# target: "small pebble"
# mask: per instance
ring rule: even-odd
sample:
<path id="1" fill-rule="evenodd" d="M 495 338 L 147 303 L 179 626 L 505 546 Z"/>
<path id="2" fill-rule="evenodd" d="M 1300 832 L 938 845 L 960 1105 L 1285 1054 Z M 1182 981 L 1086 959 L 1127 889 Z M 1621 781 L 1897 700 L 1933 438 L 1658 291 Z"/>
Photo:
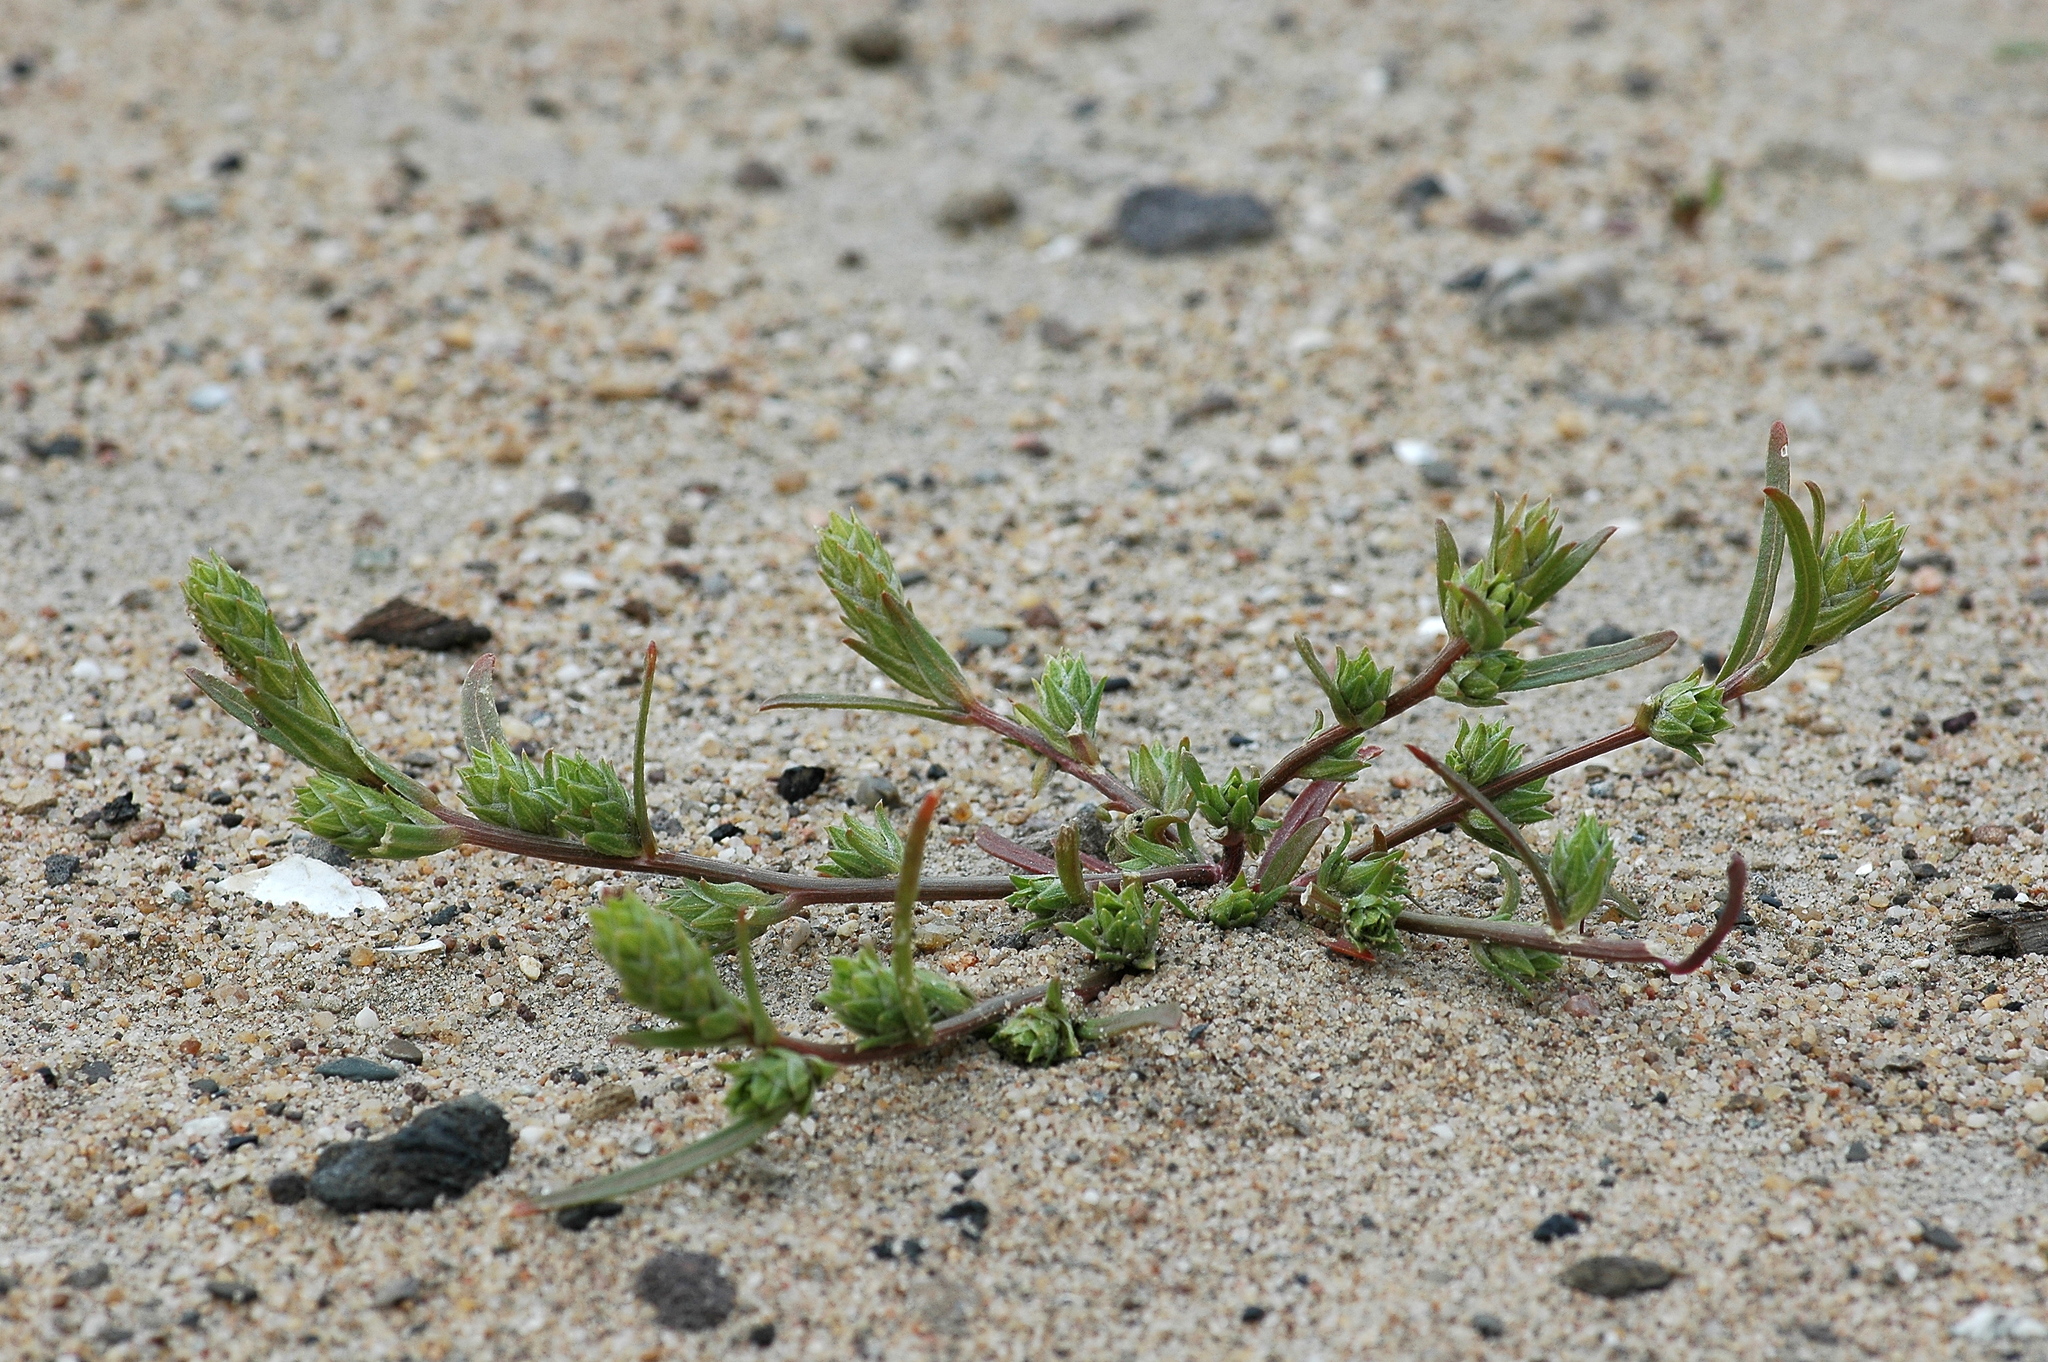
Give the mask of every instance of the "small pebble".
<path id="1" fill-rule="evenodd" d="M 735 172 L 733 182 L 737 188 L 754 192 L 766 192 L 780 190 L 786 186 L 782 172 L 766 162 L 756 159 L 749 159 L 741 164 Z"/>
<path id="2" fill-rule="evenodd" d="M 611 1201 L 598 1201 L 563 1208 L 556 1213 L 555 1222 L 565 1230 L 579 1233 L 585 1229 L 595 1220 L 615 1218 L 623 1213 L 623 1204 Z"/>
<path id="3" fill-rule="evenodd" d="M 1205 252 L 1263 240 L 1273 235 L 1278 227 L 1271 209 L 1253 196 L 1243 193 L 1208 194 L 1178 185 L 1162 185 L 1136 189 L 1121 202 L 1116 219 L 1116 234 L 1125 244 L 1147 255 Z"/>
<path id="4" fill-rule="evenodd" d="M 1852 1141 L 1845 1153 L 1845 1161 L 1853 1163 L 1867 1162 L 1870 1158 L 1870 1153 L 1865 1143 L 1860 1141 Z"/>
<path id="5" fill-rule="evenodd" d="M 229 1278 L 220 1278 L 207 1281 L 206 1286 L 207 1293 L 214 1298 L 233 1305 L 246 1305 L 258 1299 L 260 1293 L 255 1286 L 245 1281 Z"/>
<path id="6" fill-rule="evenodd" d="M 232 400 L 233 392 L 227 385 L 216 383 L 205 383 L 194 388 L 187 397 L 187 406 L 194 412 L 200 414 L 210 414 L 224 407 Z"/>
<path id="7" fill-rule="evenodd" d="M 954 233 L 964 235 L 979 229 L 999 226 L 1015 219 L 1019 211 L 1019 203 L 1014 193 L 1005 186 L 992 185 L 956 190 L 944 200 L 936 217 L 940 226 Z"/>
<path id="8" fill-rule="evenodd" d="M 1602 1255 L 1580 1260 L 1560 1274 L 1559 1280 L 1570 1289 L 1610 1299 L 1617 1299 L 1666 1287 L 1675 1277 L 1668 1268 L 1652 1261 L 1634 1257 Z"/>
<path id="9" fill-rule="evenodd" d="M 1471 1316 L 1470 1325 L 1482 1338 L 1490 1340 L 1501 1338 L 1506 1332 L 1505 1323 L 1496 1315 L 1484 1312 Z"/>
<path id="10" fill-rule="evenodd" d="M 786 767 L 775 780 L 775 788 L 778 795 L 788 803 L 795 804 L 816 794 L 826 780 L 829 773 L 824 767 L 805 765 Z"/>
<path id="11" fill-rule="evenodd" d="M 1246 1306 L 1241 1310 L 1240 1321 L 1246 1324 L 1255 1324 L 1260 1322 L 1266 1317 L 1267 1311 L 1263 1306 L 1254 1304 Z"/>
<path id="12" fill-rule="evenodd" d="M 1005 648 L 1010 642 L 1011 634 L 1008 629 L 997 627 L 975 627 L 967 630 L 963 637 L 966 644 L 971 648 L 995 651 Z"/>
<path id="13" fill-rule="evenodd" d="M 897 24 L 887 19 L 875 19 L 848 31 L 841 37 L 840 46 L 843 53 L 857 64 L 870 67 L 885 67 L 902 61 L 910 51 L 907 36 Z"/>
<path id="14" fill-rule="evenodd" d="M 111 1279 L 111 1269 L 105 1262 L 99 1262 L 71 1271 L 62 1280 L 66 1287 L 75 1290 L 92 1290 L 104 1285 Z"/>
<path id="15" fill-rule="evenodd" d="M 478 647 L 492 638 L 489 627 L 464 619 L 455 618 L 397 596 L 357 620 L 342 636 L 349 641 L 370 641 L 388 646 L 430 651 L 449 651 Z"/>
<path id="16" fill-rule="evenodd" d="M 386 1281 L 377 1288 L 372 1297 L 372 1304 L 375 1308 L 386 1309 L 413 1301 L 423 1293 L 423 1285 L 418 1278 L 409 1273 Z"/>
<path id="17" fill-rule="evenodd" d="M 766 1348 L 773 1345 L 777 1336 L 777 1325 L 771 1321 L 751 1327 L 746 1336 L 749 1343 L 758 1348 Z"/>
<path id="18" fill-rule="evenodd" d="M 1634 634 L 1616 625 L 1609 623 L 1597 627 L 1589 632 L 1583 645 L 1588 648 L 1606 646 L 1626 642 L 1634 638 Z"/>
<path id="19" fill-rule="evenodd" d="M 1578 1219 L 1567 1213 L 1559 1212 L 1548 1216 L 1535 1227 L 1532 1236 L 1539 1243 L 1550 1243 L 1563 1238 L 1578 1235 L 1582 1230 Z"/>
<path id="20" fill-rule="evenodd" d="M 851 796 L 854 807 L 870 811 L 878 805 L 890 809 L 901 808 L 903 800 L 894 781 L 885 776 L 871 774 L 862 776 L 856 782 Z"/>
<path id="21" fill-rule="evenodd" d="M 344 1056 L 321 1063 L 314 1071 L 316 1075 L 355 1081 L 384 1082 L 397 1079 L 400 1075 L 399 1070 L 354 1056 Z"/>
<path id="22" fill-rule="evenodd" d="M 329 1145 L 320 1150 L 309 1186 L 311 1194 L 340 1214 L 387 1209 L 430 1209 L 439 1198 L 455 1199 L 508 1165 L 513 1140 L 500 1108 L 475 1094 L 427 1110 L 394 1135 L 382 1139 Z"/>
<path id="23" fill-rule="evenodd" d="M 684 1331 L 702 1331 L 718 1327 L 731 1315 L 737 1300 L 735 1285 L 722 1271 L 717 1256 L 693 1251 L 665 1250 L 656 1254 L 640 1269 L 635 1282 L 636 1296 L 654 1308 L 657 1323 L 663 1327 Z"/>
<path id="24" fill-rule="evenodd" d="M 1620 271 L 1609 257 L 1599 253 L 1583 253 L 1523 267 L 1498 280 L 1491 280 L 1481 304 L 1480 325 L 1489 334 L 1502 339 L 1544 339 L 1574 326 L 1605 321 L 1619 311 L 1622 303 Z"/>
<path id="25" fill-rule="evenodd" d="M 1920 1240 L 1931 1247 L 1951 1253 L 1960 1251 L 1964 1246 L 1961 1240 L 1952 1232 L 1937 1224 L 1922 1222 Z"/>
<path id="26" fill-rule="evenodd" d="M 267 1193 L 273 1203 L 287 1206 L 297 1204 L 305 1199 L 309 1190 L 307 1177 L 299 1173 L 287 1171 L 274 1176 L 267 1185 Z"/>
<path id="27" fill-rule="evenodd" d="M 394 1037 L 385 1041 L 380 1048 L 383 1055 L 415 1066 L 424 1062 L 424 1056 L 420 1046 L 410 1040 L 400 1037 Z"/>

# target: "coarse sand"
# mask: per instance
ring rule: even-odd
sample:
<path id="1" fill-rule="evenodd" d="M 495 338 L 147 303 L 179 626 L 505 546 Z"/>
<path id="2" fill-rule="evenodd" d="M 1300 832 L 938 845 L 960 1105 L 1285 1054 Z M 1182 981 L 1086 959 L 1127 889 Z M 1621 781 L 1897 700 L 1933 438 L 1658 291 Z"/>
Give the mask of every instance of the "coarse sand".
<path id="1" fill-rule="evenodd" d="M 1997 893 L 2046 902 L 2041 655 L 2048 596 L 2048 18 L 2028 5 L 1445 3 L 911 3 L 414 0 L 8 0 L 0 38 L 0 1354 L 10 1358 L 1772 1358 L 2048 1356 L 2044 960 L 1957 957 L 1950 932 Z M 776 691 L 866 687 L 812 568 L 816 526 L 850 508 L 887 536 L 920 612 L 987 695 L 1017 697 L 1056 646 L 1130 682 L 1103 705 L 1109 751 L 1186 734 L 1211 770 L 1272 760 L 1316 721 L 1297 631 L 1411 671 L 1430 654 L 1432 522 L 1481 544 L 1495 492 L 1558 497 L 1573 534 L 1620 528 L 1527 642 L 1556 652 L 1605 627 L 1682 639 L 1643 669 L 1499 710 L 1538 752 L 1607 730 L 1730 638 L 1747 579 L 1765 431 L 1778 418 L 1841 523 L 1861 501 L 1909 522 L 1907 607 L 1793 672 L 1695 767 L 1647 744 L 1553 780 L 1561 813 L 1609 819 L 1649 936 L 1669 951 L 1703 928 L 1732 851 L 1755 872 L 1752 916 L 1711 971 L 1684 979 L 1576 963 L 1526 1002 L 1441 939 L 1360 965 L 1285 912 L 1248 931 L 1170 921 L 1155 973 L 1121 982 L 1104 1005 L 1179 1004 L 1186 1027 L 1130 1033 L 1054 1070 L 1016 1069 L 979 1044 L 851 1073 L 757 1150 L 570 1231 L 518 1201 L 716 1129 L 723 1080 L 709 1058 L 619 1050 L 607 1038 L 640 1021 L 591 950 L 581 915 L 612 876 L 478 853 L 345 867 L 388 908 L 338 920 L 217 887 L 295 851 L 290 768 L 195 695 L 177 583 L 191 554 L 217 549 L 257 580 L 359 731 L 430 784 L 452 786 L 458 680 L 478 649 L 433 654 L 341 637 L 397 595 L 489 628 L 515 737 L 625 759 L 642 648 L 660 644 L 653 798 L 669 846 L 805 869 L 864 776 L 946 799 L 934 868 L 989 873 L 972 829 L 1040 839 L 1083 800 L 978 733 L 897 716 L 757 711 Z M 320 1149 L 474 1091 L 501 1106 L 517 1140 L 509 1168 L 437 1210 L 347 1217 L 266 1191 Z M 926 960 L 983 994 L 1085 967 L 1003 904 L 929 909 Z M 887 935 L 881 908 L 779 927 L 763 954 L 775 1016 L 815 1036 L 829 953 Z M 1235 199 L 1248 240 L 1206 253 L 1146 255 L 1115 236 L 1125 194 L 1168 182 Z M 1430 704 L 1393 723 L 1344 811 L 1367 826 L 1416 814 L 1436 797 L 1401 743 L 1445 744 L 1459 712 Z M 1414 843 L 1416 892 L 1436 912 L 1489 913 L 1499 889 L 1481 849 L 1441 835 Z M 1676 1275 L 1663 1288 L 1610 1301 L 1559 1281 L 1602 1254 L 1649 1260 Z M 1499 281 L 1561 259 L 1589 292 L 1503 321 Z M 773 786 L 786 766 L 825 767 L 824 788 L 792 807 Z M 382 1083 L 314 1074 L 345 1055 L 400 1071 Z"/>

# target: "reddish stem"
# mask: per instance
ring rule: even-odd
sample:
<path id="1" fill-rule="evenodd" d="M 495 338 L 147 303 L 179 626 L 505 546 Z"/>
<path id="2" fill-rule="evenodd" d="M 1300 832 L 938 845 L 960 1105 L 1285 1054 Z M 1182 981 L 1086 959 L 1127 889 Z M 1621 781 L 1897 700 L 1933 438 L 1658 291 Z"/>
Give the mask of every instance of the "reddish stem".
<path id="1" fill-rule="evenodd" d="M 1530 781 L 1541 779 L 1626 747 L 1647 738 L 1650 734 L 1630 726 L 1516 769 L 1481 787 L 1481 792 L 1490 797 L 1496 797 Z M 1453 798 L 1383 834 L 1385 846 L 1398 845 L 1449 825 L 1471 810 L 1472 804 L 1461 798 Z M 1349 858 L 1355 860 L 1373 853 L 1373 845 L 1369 843 L 1349 852 Z"/>
<path id="2" fill-rule="evenodd" d="M 1672 976 L 1692 973 L 1708 962 L 1743 916 L 1747 879 L 1747 865 L 1738 853 L 1728 865 L 1728 898 L 1713 927 L 1691 953 L 1677 961 L 1658 956 L 1643 941 L 1553 935 L 1544 927 L 1533 924 L 1404 911 L 1396 920 L 1395 926 L 1409 932 L 1485 942 L 1611 962 L 1659 966 Z"/>
<path id="3" fill-rule="evenodd" d="M 969 701 L 967 720 L 1022 746 L 1046 759 L 1063 772 L 1091 786 L 1104 796 L 1112 810 L 1119 812 L 1134 812 L 1148 806 L 1143 797 L 1109 773 L 1053 750 L 1038 733 L 1003 716 L 978 701 Z"/>
<path id="4" fill-rule="evenodd" d="M 1303 770 L 1349 739 L 1369 730 L 1351 725 L 1334 725 L 1316 734 L 1285 755 L 1261 778 L 1258 801 L 1263 804 Z M 1469 651 L 1469 644 L 1462 640 L 1453 640 L 1446 643 L 1425 671 L 1388 698 L 1384 715 L 1379 722 L 1383 723 L 1434 695 L 1436 687 L 1455 663 Z"/>

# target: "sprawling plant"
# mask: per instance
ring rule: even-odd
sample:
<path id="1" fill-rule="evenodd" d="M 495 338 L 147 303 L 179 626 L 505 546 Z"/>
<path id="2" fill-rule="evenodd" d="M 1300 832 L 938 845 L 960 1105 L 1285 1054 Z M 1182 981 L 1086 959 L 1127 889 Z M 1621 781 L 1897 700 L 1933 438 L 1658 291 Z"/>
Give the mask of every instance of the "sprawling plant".
<path id="1" fill-rule="evenodd" d="M 950 653 L 916 617 L 885 545 L 856 519 L 834 516 L 820 537 L 819 564 L 856 650 L 903 694 L 783 694 L 765 707 L 871 710 L 990 730 L 1036 761 L 1039 780 L 1060 772 L 1094 789 L 1115 820 L 1108 861 L 1085 855 L 1070 824 L 1042 854 L 980 829 L 977 845 L 1016 873 L 981 877 L 925 876 L 925 848 L 939 796 L 923 798 L 902 834 L 879 809 L 832 828 L 819 874 L 780 873 L 660 849 L 648 816 L 644 762 L 655 656 L 647 652 L 630 778 L 592 757 L 516 753 L 500 729 L 486 656 L 461 688 L 460 808 L 366 750 L 332 704 L 254 586 L 217 557 L 193 562 L 184 590 L 195 623 L 240 684 L 194 672 L 193 681 L 223 709 L 315 771 L 296 793 L 299 823 L 361 856 L 417 859 L 463 844 L 678 882 L 660 901 L 618 891 L 589 911 L 595 947 L 617 973 L 623 998 L 664 1023 L 618 1037 L 639 1047 L 744 1053 L 725 1065 L 730 1124 L 704 1141 L 533 1201 L 537 1209 L 592 1201 L 655 1185 L 739 1151 L 808 1106 L 835 1066 L 886 1061 L 979 1036 L 1020 1064 L 1055 1064 L 1130 1026 L 1178 1023 L 1171 1005 L 1097 1018 L 1082 1013 L 1126 973 L 1156 968 L 1164 910 L 1232 931 L 1284 908 L 1326 932 L 1333 951 L 1368 961 L 1415 933 L 1468 939 L 1481 965 L 1520 993 L 1544 983 L 1568 955 L 1689 973 L 1707 962 L 1743 913 L 1746 867 L 1734 857 L 1719 918 L 1689 956 L 1665 960 L 1639 940 L 1589 934 L 1604 904 L 1632 917 L 1634 904 L 1611 883 L 1619 861 L 1607 828 L 1583 814 L 1536 851 L 1524 831 L 1554 818 L 1547 777 L 1639 742 L 1656 742 L 1696 762 L 1740 712 L 1738 701 L 1771 685 L 1799 658 L 1844 637 L 1908 599 L 1890 590 L 1903 534 L 1889 516 L 1826 533 L 1824 498 L 1809 482 L 1810 515 L 1790 496 L 1786 431 L 1771 430 L 1754 585 L 1717 676 L 1697 673 L 1659 689 L 1615 732 L 1532 761 L 1503 719 L 1467 719 L 1442 757 L 1409 747 L 1449 792 L 1436 808 L 1391 828 L 1333 827 L 1333 801 L 1383 753 L 1364 743 L 1370 731 L 1428 699 L 1495 710 L 1522 692 L 1601 677 L 1654 659 L 1677 641 L 1671 632 L 1546 656 L 1525 655 L 1514 642 L 1590 561 L 1608 535 L 1566 543 L 1551 503 L 1498 503 L 1487 548 L 1468 563 L 1447 526 L 1437 525 L 1436 574 L 1446 641 L 1425 669 L 1402 685 L 1366 652 L 1325 663 L 1306 636 L 1295 641 L 1332 718 L 1269 767 L 1211 774 L 1183 742 L 1134 747 L 1117 775 L 1096 730 L 1103 685 L 1078 655 L 1057 653 L 1013 718 L 982 701 Z M 1079 944 L 1097 965 L 1090 975 L 980 1000 L 914 961 L 919 904 L 1000 899 Z M 756 980 L 752 944 L 767 927 L 827 904 L 894 902 L 890 947 L 832 959 L 830 985 L 816 1000 L 853 1038 L 834 1043 L 787 1034 L 769 1013 Z M 1413 905 L 1403 844 L 1453 825 L 1495 857 L 1503 878 L 1500 911 L 1486 917 L 1425 913 Z M 1524 876 L 1543 907 L 1540 922 L 1520 919 Z M 1787 606 L 1771 618 L 1786 557 L 1793 577 Z"/>

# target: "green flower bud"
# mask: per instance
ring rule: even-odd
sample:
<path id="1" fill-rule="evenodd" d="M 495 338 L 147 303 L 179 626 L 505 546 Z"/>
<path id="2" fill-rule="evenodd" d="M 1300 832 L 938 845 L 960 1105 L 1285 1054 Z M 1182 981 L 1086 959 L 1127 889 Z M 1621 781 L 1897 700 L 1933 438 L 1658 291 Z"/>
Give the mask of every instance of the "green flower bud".
<path id="1" fill-rule="evenodd" d="M 1134 878 L 1127 880 L 1119 892 L 1102 886 L 1094 891 L 1094 912 L 1076 922 L 1060 924 L 1057 931 L 1082 945 L 1104 967 L 1150 971 L 1156 967 L 1156 945 L 1161 925 L 1161 908 L 1148 895 L 1145 885 Z"/>
<path id="2" fill-rule="evenodd" d="M 1244 874 L 1240 873 L 1232 883 L 1210 901 L 1203 916 L 1213 925 L 1227 930 L 1254 926 L 1266 915 L 1284 891 L 1284 885 L 1269 896 L 1250 889 Z"/>
<path id="3" fill-rule="evenodd" d="M 638 855 L 642 849 L 633 798 L 611 765 L 575 755 L 566 757 L 549 753 L 544 769 L 551 787 L 562 806 L 554 821 L 559 832 L 578 839 L 600 854 L 625 857 Z"/>
<path id="4" fill-rule="evenodd" d="M 1562 968 L 1563 958 L 1555 953 L 1493 943 L 1473 942 L 1473 951 L 1481 966 L 1514 989 L 1518 995 L 1527 998 L 1530 994 L 1530 986 L 1544 983 Z"/>
<path id="5" fill-rule="evenodd" d="M 1404 948 L 1394 924 L 1405 907 L 1409 894 L 1405 853 L 1399 848 L 1353 861 L 1346 854 L 1352 831 L 1348 826 L 1336 847 L 1324 857 L 1306 897 L 1324 911 L 1341 915 L 1347 937 L 1362 949 L 1395 953 Z"/>
<path id="6" fill-rule="evenodd" d="M 1521 764 L 1529 749 L 1513 741 L 1511 725 L 1503 722 L 1460 720 L 1458 733 L 1443 763 L 1481 789 Z M 1519 827 L 1549 820 L 1549 792 L 1543 779 L 1523 784 L 1490 799 L 1505 817 Z M 1471 813 L 1461 819 L 1458 826 L 1481 844 L 1497 850 L 1509 850 L 1509 844 L 1492 822 L 1482 814 Z"/>
<path id="7" fill-rule="evenodd" d="M 1561 543 L 1557 514 L 1547 499 L 1531 507 L 1525 497 L 1511 509 L 1498 497 L 1489 551 L 1476 563 L 1460 570 L 1458 551 L 1446 528 L 1439 527 L 1438 568 L 1442 614 L 1452 637 L 1464 639 L 1481 651 L 1499 647 L 1501 641 L 1538 623 L 1532 613 L 1550 600 L 1584 568 L 1606 537 L 1586 543 Z"/>
<path id="8" fill-rule="evenodd" d="M 1161 744 L 1146 744 L 1131 751 L 1127 760 L 1131 785 L 1147 802 L 1150 808 L 1172 815 L 1187 815 L 1194 811 L 1197 794 L 1208 782 L 1199 762 L 1190 752 L 1185 739 L 1177 749 Z"/>
<path id="9" fill-rule="evenodd" d="M 895 878 L 901 871 L 904 852 L 904 841 L 885 813 L 879 807 L 874 811 L 872 824 L 863 821 L 857 813 L 849 813 L 840 824 L 827 829 L 829 850 L 817 873 L 829 877 L 863 879 Z"/>
<path id="10" fill-rule="evenodd" d="M 890 555 L 871 531 L 856 519 L 834 514 L 821 535 L 818 550 L 821 575 L 841 607 L 843 622 L 854 636 L 847 644 L 901 687 L 938 705 L 955 710 L 964 709 L 973 697 L 955 660 L 915 618 L 905 600 L 903 586 Z"/>
<path id="11" fill-rule="evenodd" d="M 1582 815 L 1572 829 L 1554 843 L 1549 856 L 1549 872 L 1563 909 L 1564 922 L 1567 926 L 1576 925 L 1601 905 L 1618 862 L 1617 853 L 1606 828 L 1592 815 Z"/>
<path id="12" fill-rule="evenodd" d="M 683 924 L 694 940 L 714 954 L 722 954 L 735 948 L 738 919 L 743 911 L 747 917 L 749 941 L 757 939 L 767 930 L 791 915 L 784 908 L 785 900 L 744 884 L 685 880 L 657 904 L 660 911 Z"/>
<path id="13" fill-rule="evenodd" d="M 1226 834 L 1235 834 L 1243 838 L 1249 852 L 1255 854 L 1262 847 L 1265 833 L 1271 824 L 1256 817 L 1259 804 L 1259 781 L 1241 770 L 1233 770 L 1221 785 L 1203 783 L 1196 793 L 1196 805 L 1206 821 Z"/>
<path id="14" fill-rule="evenodd" d="M 1829 645 L 1880 616 L 1905 599 L 1904 595 L 1886 598 L 1901 555 L 1905 531 L 1890 515 L 1869 523 L 1866 511 L 1860 508 L 1853 522 L 1826 539 L 1820 550 L 1822 597 L 1816 624 L 1806 643 L 1807 652 Z"/>
<path id="15" fill-rule="evenodd" d="M 463 802 L 472 814 L 483 821 L 537 835 L 559 835 L 555 820 L 563 810 L 563 801 L 543 767 L 524 755 L 512 752 L 502 741 L 493 741 L 472 753 L 470 762 L 455 771 L 461 785 Z"/>
<path id="16" fill-rule="evenodd" d="M 838 956 L 831 960 L 832 984 L 815 998 L 852 1032 L 861 1037 L 856 1048 L 865 1049 L 905 1044 L 915 1038 L 902 1005 L 902 995 L 891 964 L 880 959 L 871 948 L 864 947 L 853 957 Z M 958 1014 L 972 1004 L 972 997 L 941 975 L 918 968 L 915 975 L 928 1020 L 935 1022 Z"/>
<path id="17" fill-rule="evenodd" d="M 1335 720 L 1342 725 L 1370 729 L 1385 716 L 1385 704 L 1393 688 L 1394 675 L 1392 669 L 1378 667 L 1367 650 L 1349 658 L 1341 647 L 1336 651 L 1336 668 L 1326 671 L 1306 635 L 1298 635 L 1295 639 L 1297 650 L 1330 703 Z"/>
<path id="18" fill-rule="evenodd" d="M 778 1121 L 791 1114 L 808 1115 L 816 1090 L 831 1079 L 835 1067 L 817 1058 L 774 1047 L 742 1061 L 721 1063 L 716 1066 L 731 1077 L 723 1100 L 735 1121 Z"/>
<path id="19" fill-rule="evenodd" d="M 1646 729 L 1654 740 L 1686 755 L 1698 763 L 1703 762 L 1702 748 L 1735 725 L 1728 717 L 1719 689 L 1714 683 L 1704 680 L 1702 672 L 1697 671 L 1689 677 L 1669 685 L 1641 707 L 1636 720 L 1638 729 Z"/>
<path id="20" fill-rule="evenodd" d="M 1053 1065 L 1078 1056 L 1080 1052 L 1079 1037 L 1075 1023 L 1064 1002 L 1059 981 L 1053 979 L 1042 1003 L 1024 1007 L 1007 1019 L 990 1038 L 990 1044 L 1000 1054 L 1015 1063 L 1037 1066 Z"/>
<path id="21" fill-rule="evenodd" d="M 1464 657 L 1457 662 L 1437 685 L 1435 693 L 1439 699 L 1475 707 L 1489 707 L 1505 703 L 1498 698 L 1502 692 L 1511 689 L 1526 669 L 1522 659 L 1512 651 L 1497 649 Z"/>
<path id="22" fill-rule="evenodd" d="M 463 841 L 461 830 L 444 823 L 416 805 L 388 791 L 378 790 L 327 774 L 316 774 L 294 791 L 297 812 L 292 820 L 313 834 L 357 854 L 389 859 L 413 859 L 446 850 Z"/>
<path id="23" fill-rule="evenodd" d="M 1035 683 L 1039 705 L 1018 704 L 1015 709 L 1061 754 L 1093 766 L 1096 760 L 1097 724 L 1104 683 L 1093 678 L 1083 658 L 1063 650 L 1049 659 L 1044 673 Z"/>
<path id="24" fill-rule="evenodd" d="M 1009 904 L 1031 915 L 1033 920 L 1025 930 L 1034 930 L 1049 925 L 1085 904 L 1071 897 L 1059 876 L 1033 876 L 1011 875 L 1014 891 L 1005 899 Z"/>
<path id="25" fill-rule="evenodd" d="M 680 920 L 650 907 L 630 890 L 590 910 L 593 944 L 621 981 L 621 996 L 633 1005 L 679 1023 L 676 1033 L 657 1033 L 677 1048 L 704 1048 L 751 1033 L 745 1006 L 722 984 L 710 955 Z"/>

